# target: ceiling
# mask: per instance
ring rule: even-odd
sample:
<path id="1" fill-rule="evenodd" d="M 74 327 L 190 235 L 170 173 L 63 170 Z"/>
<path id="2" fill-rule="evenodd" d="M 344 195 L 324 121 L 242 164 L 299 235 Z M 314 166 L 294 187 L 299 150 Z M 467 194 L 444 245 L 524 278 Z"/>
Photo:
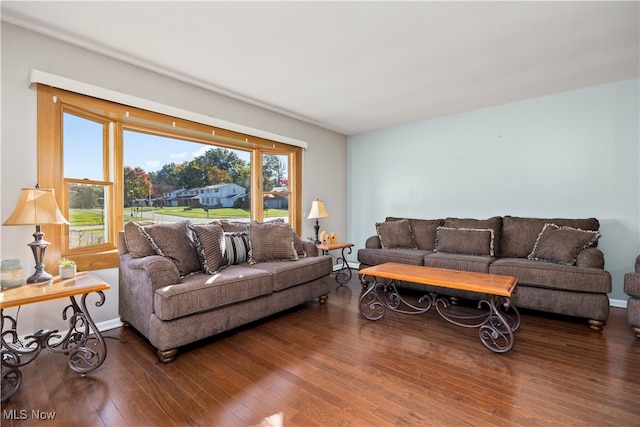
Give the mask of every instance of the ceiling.
<path id="1" fill-rule="evenodd" d="M 639 2 L 532 2 L 510 1 L 441 2 L 423 1 L 401 2 L 318 2 L 118 1 L 114 2 L 2 1 L 2 20 L 36 31 L 231 97 L 348 135 L 396 125 L 639 76 Z"/>

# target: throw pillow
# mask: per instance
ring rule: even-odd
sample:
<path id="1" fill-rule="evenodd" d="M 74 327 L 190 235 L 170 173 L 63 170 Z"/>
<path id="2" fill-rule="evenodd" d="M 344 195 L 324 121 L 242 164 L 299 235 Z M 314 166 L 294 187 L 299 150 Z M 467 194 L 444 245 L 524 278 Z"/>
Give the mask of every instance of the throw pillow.
<path id="1" fill-rule="evenodd" d="M 295 249 L 299 257 L 306 257 L 307 255 L 304 247 L 304 243 L 299 236 L 295 233 L 293 233 L 293 240 Z"/>
<path id="2" fill-rule="evenodd" d="M 224 232 L 236 233 L 237 232 L 246 232 L 248 228 L 248 222 L 231 221 L 225 220 L 219 220 L 221 221 L 216 221 L 211 224 L 218 224 L 222 227 Z"/>
<path id="3" fill-rule="evenodd" d="M 386 222 L 397 221 L 402 219 L 406 219 L 409 221 L 412 235 L 418 249 L 432 251 L 434 250 L 437 227 L 444 225 L 444 219 L 421 219 L 405 218 L 387 217 Z"/>
<path id="4" fill-rule="evenodd" d="M 401 219 L 403 220 L 378 223 L 376 223 L 376 231 L 381 243 L 382 249 L 404 248 L 417 249 L 412 233 L 409 221 L 406 219 Z"/>
<path id="5" fill-rule="evenodd" d="M 202 224 L 188 224 L 194 234 L 194 238 L 200 259 L 202 269 L 207 274 L 215 274 L 219 272 L 225 264 L 224 253 L 225 242 L 223 229 L 220 225 L 214 224 L 200 225 Z"/>
<path id="6" fill-rule="evenodd" d="M 276 261 L 295 260 L 299 259 L 294 243 L 294 238 L 295 232 L 289 224 L 272 222 L 270 223 L 252 223 L 249 227 L 249 244 L 250 248 L 249 257 L 249 263 L 254 264 L 260 262 Z"/>
<path id="7" fill-rule="evenodd" d="M 224 258 L 227 265 L 235 265 L 247 261 L 249 251 L 248 232 L 229 233 L 225 232 L 224 235 Z"/>
<path id="8" fill-rule="evenodd" d="M 591 246 L 596 242 L 600 235 L 598 231 L 586 230 L 564 226 L 562 227 L 552 223 L 546 223 L 538 237 L 531 253 L 529 254 L 528 259 L 532 260 L 552 262 L 560 264 L 571 265 L 575 264 L 578 253 L 583 250 Z"/>
<path id="9" fill-rule="evenodd" d="M 194 242 L 191 237 L 191 233 L 188 227 L 189 220 L 170 224 L 139 226 L 140 231 L 148 240 L 150 244 L 154 249 L 157 255 L 165 256 L 173 261 L 177 268 L 181 276 L 186 276 L 201 269 L 199 256 Z"/>
<path id="10" fill-rule="evenodd" d="M 457 228 L 443 227 L 438 227 L 436 234 L 436 243 L 434 251 L 468 255 L 485 256 L 494 257 L 494 229 Z"/>
<path id="11" fill-rule="evenodd" d="M 143 222 L 129 221 L 125 223 L 124 230 L 124 238 L 127 249 L 133 258 L 140 258 L 149 256 L 157 254 L 151 245 L 145 235 L 142 234 L 139 227 L 142 226 L 155 224 L 152 222 Z"/>

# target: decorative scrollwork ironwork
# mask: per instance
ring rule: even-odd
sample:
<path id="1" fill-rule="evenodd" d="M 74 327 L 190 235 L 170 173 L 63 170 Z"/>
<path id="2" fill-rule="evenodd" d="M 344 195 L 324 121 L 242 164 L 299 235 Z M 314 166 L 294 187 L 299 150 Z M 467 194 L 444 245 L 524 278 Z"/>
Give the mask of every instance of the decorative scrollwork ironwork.
<path id="1" fill-rule="evenodd" d="M 62 319 L 68 320 L 69 329 L 64 336 L 60 335 L 57 330 L 41 330 L 25 338 L 24 343 L 19 340 L 16 329 L 17 322 L 14 318 L 3 313 L 0 315 L 2 323 L 1 345 L 2 367 L 2 402 L 8 400 L 18 389 L 22 381 L 22 374 L 19 368 L 26 365 L 35 359 L 43 349 L 67 355 L 70 368 L 83 375 L 96 369 L 105 361 L 107 350 L 106 343 L 89 314 L 86 304 L 87 294 L 83 294 L 79 306 L 73 296 L 70 297 L 71 303 L 63 309 Z M 103 292 L 98 290 L 99 299 L 95 304 L 99 307 L 104 303 L 105 299 Z"/>
<path id="2" fill-rule="evenodd" d="M 448 297 L 441 296 L 434 294 L 426 294 L 418 299 L 418 305 L 410 304 L 398 291 L 394 280 L 383 282 L 375 281 L 362 295 L 360 301 L 360 313 L 369 320 L 378 320 L 385 316 L 386 309 L 406 314 L 420 314 L 430 310 L 433 306 L 442 318 L 453 324 L 468 328 L 479 328 L 479 336 L 482 343 L 491 350 L 498 353 L 510 351 L 514 344 L 514 333 L 520 325 L 520 314 L 516 308 L 512 306 L 508 298 L 496 295 L 492 295 L 488 300 L 482 300 L 477 303 L 477 310 L 470 308 L 471 312 L 453 309 Z"/>

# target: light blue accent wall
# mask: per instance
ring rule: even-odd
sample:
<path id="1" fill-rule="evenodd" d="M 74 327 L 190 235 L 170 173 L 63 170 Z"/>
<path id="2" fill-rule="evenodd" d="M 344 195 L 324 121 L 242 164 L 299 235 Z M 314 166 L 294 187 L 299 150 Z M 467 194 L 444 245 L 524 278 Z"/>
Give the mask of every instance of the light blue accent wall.
<path id="1" fill-rule="evenodd" d="M 348 221 L 349 239 L 360 249 L 368 236 L 375 235 L 375 222 L 384 221 L 386 216 L 425 218 L 461 217 L 486 218 L 495 215 L 542 217 L 596 217 L 600 220 L 602 236 L 598 244 L 605 254 L 605 268 L 612 274 L 613 286 L 612 299 L 627 300 L 623 290 L 623 274 L 633 270 L 635 259 L 640 252 L 640 112 L 639 79 L 631 79 L 449 116 L 416 122 L 351 136 L 348 141 Z"/>

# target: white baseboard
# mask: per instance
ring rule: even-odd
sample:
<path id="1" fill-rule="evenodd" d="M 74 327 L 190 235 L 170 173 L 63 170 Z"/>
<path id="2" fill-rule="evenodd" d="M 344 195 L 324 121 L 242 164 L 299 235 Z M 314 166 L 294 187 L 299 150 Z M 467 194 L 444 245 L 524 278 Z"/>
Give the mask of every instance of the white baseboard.
<path id="1" fill-rule="evenodd" d="M 611 307 L 624 308 L 626 309 L 627 307 L 627 302 L 626 300 L 610 299 L 609 298 L 610 305 Z"/>
<path id="2" fill-rule="evenodd" d="M 97 322 L 96 326 L 100 332 L 102 332 L 120 327 L 124 326 L 123 325 L 122 321 L 118 318 L 113 319 L 102 322 L 98 323 Z"/>

